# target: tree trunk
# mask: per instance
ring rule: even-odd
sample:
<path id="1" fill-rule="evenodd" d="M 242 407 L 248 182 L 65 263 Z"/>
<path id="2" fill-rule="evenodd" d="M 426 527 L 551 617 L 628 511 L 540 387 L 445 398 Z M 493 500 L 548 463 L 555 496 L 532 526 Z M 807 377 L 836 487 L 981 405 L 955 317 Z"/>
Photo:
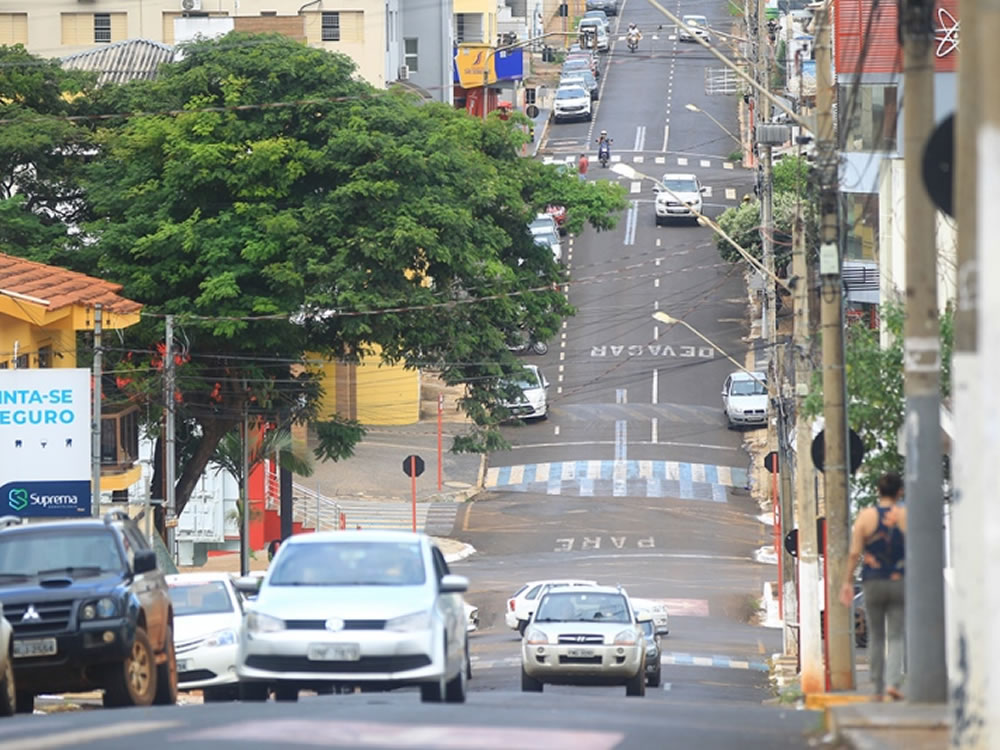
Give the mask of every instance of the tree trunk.
<path id="1" fill-rule="evenodd" d="M 194 452 L 184 467 L 178 479 L 175 492 L 176 513 L 179 518 L 191 495 L 213 455 L 218 444 L 222 437 L 239 424 L 239 420 L 217 418 L 199 421 L 202 431 L 202 435 Z"/>

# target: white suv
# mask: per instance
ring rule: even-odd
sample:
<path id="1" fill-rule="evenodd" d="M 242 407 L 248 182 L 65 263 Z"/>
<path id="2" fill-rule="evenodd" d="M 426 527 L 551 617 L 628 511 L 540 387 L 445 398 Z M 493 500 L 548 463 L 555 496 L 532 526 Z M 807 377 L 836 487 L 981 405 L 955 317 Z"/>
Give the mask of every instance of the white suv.
<path id="1" fill-rule="evenodd" d="M 701 185 L 696 175 L 668 173 L 663 176 L 661 183 L 654 186 L 656 194 L 655 205 L 656 223 L 659 225 L 671 219 L 688 218 L 696 218 L 702 211 L 703 204 L 702 197 L 709 190 Z"/>
<path id="2" fill-rule="evenodd" d="M 556 92 L 553 115 L 554 121 L 558 123 L 564 120 L 581 119 L 588 121 L 592 120 L 592 101 L 590 93 L 583 86 L 577 85 L 559 87 Z"/>
<path id="3" fill-rule="evenodd" d="M 542 595 L 551 587 L 559 587 L 592 586 L 597 585 L 597 581 L 574 579 L 550 579 L 532 581 L 525 584 L 508 600 L 505 616 L 505 621 L 508 627 L 523 634 L 528 622 L 533 614 L 536 606 Z"/>

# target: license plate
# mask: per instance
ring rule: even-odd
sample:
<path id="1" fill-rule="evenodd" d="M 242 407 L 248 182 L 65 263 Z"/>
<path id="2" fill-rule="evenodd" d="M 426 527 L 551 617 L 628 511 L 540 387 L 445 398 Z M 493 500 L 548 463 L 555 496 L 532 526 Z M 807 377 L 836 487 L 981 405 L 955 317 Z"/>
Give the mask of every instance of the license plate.
<path id="1" fill-rule="evenodd" d="M 177 660 L 177 672 L 185 672 L 190 670 L 191 662 L 190 660 Z"/>
<path id="2" fill-rule="evenodd" d="M 590 657 L 594 656 L 594 649 L 587 649 L 573 648 L 567 650 L 567 656 L 572 657 Z"/>
<path id="3" fill-rule="evenodd" d="M 13 646 L 13 657 L 18 658 L 44 656 L 56 655 L 57 651 L 57 643 L 55 638 L 43 638 L 39 639 L 15 639 Z"/>
<path id="4" fill-rule="evenodd" d="M 315 661 L 358 661 L 360 658 L 360 649 L 359 644 L 312 644 L 308 647 L 307 654 L 308 660 Z"/>

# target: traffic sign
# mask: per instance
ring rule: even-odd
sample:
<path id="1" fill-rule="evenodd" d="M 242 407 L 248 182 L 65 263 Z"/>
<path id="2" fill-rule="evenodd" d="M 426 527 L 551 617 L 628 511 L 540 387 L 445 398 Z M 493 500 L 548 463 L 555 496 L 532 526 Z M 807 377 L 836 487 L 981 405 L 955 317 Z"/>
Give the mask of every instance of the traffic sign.
<path id="1" fill-rule="evenodd" d="M 763 457 L 763 464 L 767 471 L 771 473 L 776 473 L 779 469 L 778 453 L 775 451 L 771 451 Z"/>
<path id="2" fill-rule="evenodd" d="M 533 119 L 538 117 L 540 111 L 537 105 L 533 104 L 528 104 L 526 108 L 525 112 L 528 117 Z"/>
<path id="3" fill-rule="evenodd" d="M 405 458 L 402 465 L 404 474 L 412 478 L 418 477 L 424 472 L 425 464 L 422 458 L 417 455 L 410 455 Z"/>
<path id="4" fill-rule="evenodd" d="M 798 528 L 790 530 L 785 536 L 784 541 L 784 546 L 787 553 L 793 557 L 798 557 Z M 825 517 L 820 517 L 816 519 L 817 529 L 818 553 L 821 555 L 825 553 L 825 542 L 824 535 Z"/>
<path id="5" fill-rule="evenodd" d="M 954 217 L 953 195 L 954 165 L 954 115 L 952 114 L 940 123 L 933 132 L 926 144 L 923 156 L 922 173 L 924 184 L 930 198 L 937 207 L 950 216 Z"/>
<path id="6" fill-rule="evenodd" d="M 865 446 L 859 435 L 852 428 L 849 432 L 849 461 L 850 473 L 854 474 L 861 465 L 865 452 Z M 815 437 L 811 445 L 811 455 L 814 466 L 820 472 L 824 471 L 825 448 L 825 429 Z"/>

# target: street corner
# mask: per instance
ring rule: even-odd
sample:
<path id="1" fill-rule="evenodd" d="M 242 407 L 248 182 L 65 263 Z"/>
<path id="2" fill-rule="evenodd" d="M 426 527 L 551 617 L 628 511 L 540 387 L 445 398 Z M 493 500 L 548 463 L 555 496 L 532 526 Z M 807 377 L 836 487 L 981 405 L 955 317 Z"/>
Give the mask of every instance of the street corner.
<path id="1" fill-rule="evenodd" d="M 450 564 L 466 559 L 476 553 L 476 549 L 471 545 L 456 539 L 445 537 L 431 537 L 445 557 L 446 562 Z"/>

